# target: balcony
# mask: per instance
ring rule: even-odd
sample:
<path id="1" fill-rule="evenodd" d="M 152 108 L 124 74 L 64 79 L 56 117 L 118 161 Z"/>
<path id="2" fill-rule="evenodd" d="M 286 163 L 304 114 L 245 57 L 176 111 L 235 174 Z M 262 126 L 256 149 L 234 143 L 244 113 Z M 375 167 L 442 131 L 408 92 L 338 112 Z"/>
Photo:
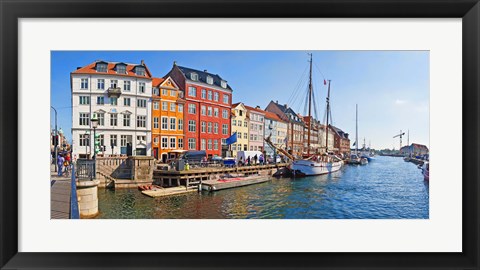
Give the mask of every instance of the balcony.
<path id="1" fill-rule="evenodd" d="M 107 91 L 108 97 L 118 97 L 116 98 L 120 97 L 121 93 L 121 88 L 117 87 L 115 88 L 109 87 Z"/>

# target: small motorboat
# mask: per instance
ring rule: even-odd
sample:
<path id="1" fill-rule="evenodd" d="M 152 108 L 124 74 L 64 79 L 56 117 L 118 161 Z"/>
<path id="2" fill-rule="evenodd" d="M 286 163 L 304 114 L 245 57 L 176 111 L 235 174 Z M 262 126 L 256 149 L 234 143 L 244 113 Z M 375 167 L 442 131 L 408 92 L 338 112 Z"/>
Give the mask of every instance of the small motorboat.
<path id="1" fill-rule="evenodd" d="M 422 173 L 424 177 L 425 182 L 426 181 L 429 181 L 429 162 L 424 162 L 422 166 L 421 167 Z"/>

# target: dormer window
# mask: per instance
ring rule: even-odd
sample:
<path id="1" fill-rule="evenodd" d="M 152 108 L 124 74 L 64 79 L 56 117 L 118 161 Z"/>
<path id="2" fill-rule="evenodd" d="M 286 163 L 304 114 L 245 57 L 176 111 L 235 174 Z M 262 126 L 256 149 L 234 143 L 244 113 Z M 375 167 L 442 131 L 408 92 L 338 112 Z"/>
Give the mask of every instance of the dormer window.
<path id="1" fill-rule="evenodd" d="M 221 87 L 223 88 L 227 88 L 227 82 L 223 80 L 221 82 Z"/>
<path id="2" fill-rule="evenodd" d="M 96 67 L 96 71 L 99 72 L 107 72 L 107 64 L 105 63 L 97 63 Z"/>
<path id="3" fill-rule="evenodd" d="M 198 74 L 196 73 L 191 73 L 190 78 L 191 76 L 191 80 L 196 81 L 198 81 Z"/>
<path id="4" fill-rule="evenodd" d="M 145 76 L 145 68 L 143 67 L 137 66 L 135 69 L 135 71 L 136 75 L 141 76 Z"/>
<path id="5" fill-rule="evenodd" d="M 124 65 L 118 65 L 117 64 L 116 69 L 117 74 L 126 74 L 126 66 Z"/>
<path id="6" fill-rule="evenodd" d="M 207 76 L 207 83 L 212 85 L 213 83 L 213 78 L 211 76 Z"/>

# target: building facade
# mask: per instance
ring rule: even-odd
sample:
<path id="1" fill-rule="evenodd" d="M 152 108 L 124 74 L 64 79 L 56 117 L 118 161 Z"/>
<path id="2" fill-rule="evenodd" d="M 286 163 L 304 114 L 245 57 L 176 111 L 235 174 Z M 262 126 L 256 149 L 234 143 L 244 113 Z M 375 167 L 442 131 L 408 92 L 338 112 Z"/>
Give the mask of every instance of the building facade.
<path id="1" fill-rule="evenodd" d="M 303 146 L 304 146 L 303 150 L 303 154 L 319 154 L 320 152 L 320 140 L 319 131 L 320 125 L 319 121 L 315 119 L 312 117 L 304 116 L 303 119 L 304 124 Z M 308 141 L 308 130 L 309 124 L 311 128 L 310 131 L 310 141 Z"/>
<path id="2" fill-rule="evenodd" d="M 265 111 L 261 110 L 259 106 L 255 107 L 246 106 L 249 123 L 249 136 L 248 134 L 249 142 L 249 151 L 259 151 L 263 152 L 264 148 L 264 123 Z"/>
<path id="3" fill-rule="evenodd" d="M 178 87 L 172 78 L 168 77 L 166 78 L 153 78 L 152 83 L 153 92 L 152 99 L 152 133 L 153 155 L 156 159 L 166 162 L 167 159 L 175 157 L 174 150 L 184 150 L 184 108 L 185 102 L 181 97 L 183 94 Z"/>
<path id="4" fill-rule="evenodd" d="M 339 149 L 335 147 L 335 133 L 330 127 L 328 130 L 328 139 L 327 137 L 327 133 L 326 126 L 324 125 L 320 125 L 319 130 L 319 134 L 320 152 L 321 154 L 325 154 L 327 149 L 329 153 L 334 153 L 338 152 Z M 329 141 L 326 143 L 327 139 Z"/>
<path id="5" fill-rule="evenodd" d="M 232 105 L 231 120 L 231 134 L 237 133 L 237 142 L 231 145 L 232 157 L 236 157 L 238 151 L 245 151 L 249 150 L 249 120 L 247 114 L 247 109 L 243 103 L 236 103 Z"/>
<path id="6" fill-rule="evenodd" d="M 288 128 L 288 123 L 282 120 L 277 114 L 271 112 L 265 111 L 265 126 L 264 130 L 265 130 L 264 136 L 266 137 L 270 136 L 270 140 L 277 148 L 286 149 L 287 138 Z M 272 148 L 269 144 L 265 143 L 265 152 L 267 156 L 273 156 L 276 151 Z"/>
<path id="7" fill-rule="evenodd" d="M 73 153 L 80 158 L 91 158 L 93 154 L 93 130 L 91 120 L 95 113 L 98 119 L 98 127 L 95 132 L 99 135 L 100 144 L 102 151 L 97 155 L 151 155 L 151 120 L 152 75 L 142 59 L 141 64 L 135 64 L 116 62 L 97 61 L 71 72 L 72 110 L 72 127 Z"/>
<path id="8" fill-rule="evenodd" d="M 404 155 L 415 156 L 420 156 L 424 155 L 429 154 L 429 151 L 427 146 L 421 144 L 413 143 L 412 144 L 408 146 L 404 146 L 400 149 L 400 153 Z"/>
<path id="9" fill-rule="evenodd" d="M 184 121 L 185 138 L 184 147 L 187 150 L 205 150 L 209 157 L 216 155 L 225 155 L 227 148 L 224 141 L 231 135 L 231 105 L 233 89 L 219 75 L 210 73 L 206 70 L 202 71 L 179 66 L 174 63 L 173 67 L 167 75 L 173 78 L 184 95 L 185 102 Z"/>
<path id="10" fill-rule="evenodd" d="M 334 133 L 334 149 L 338 149 L 335 153 L 347 156 L 351 155 L 350 154 L 350 143 L 349 134 L 344 132 L 344 131 L 339 128 L 334 126 L 330 126 Z"/>
<path id="11" fill-rule="evenodd" d="M 303 140 L 304 124 L 302 120 L 294 110 L 290 108 L 287 104 L 282 105 L 277 102 L 271 101 L 267 106 L 265 110 L 276 114 L 284 121 L 288 123 L 287 145 L 287 149 L 291 154 L 299 157 L 302 156 L 303 150 Z"/>

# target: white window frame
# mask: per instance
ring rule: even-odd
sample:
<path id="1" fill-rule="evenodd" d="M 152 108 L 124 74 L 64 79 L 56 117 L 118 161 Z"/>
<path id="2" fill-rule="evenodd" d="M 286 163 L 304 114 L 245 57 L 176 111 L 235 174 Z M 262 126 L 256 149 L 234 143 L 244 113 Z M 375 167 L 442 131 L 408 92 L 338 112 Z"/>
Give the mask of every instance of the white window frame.
<path id="1" fill-rule="evenodd" d="M 161 119 L 161 130 L 168 130 L 168 117 L 162 116 Z"/>
<path id="2" fill-rule="evenodd" d="M 169 129 L 172 130 L 176 130 L 176 117 L 171 117 L 170 120 L 170 125 Z M 173 119 L 173 123 L 172 121 Z"/>
<path id="3" fill-rule="evenodd" d="M 85 90 L 89 89 L 88 88 L 88 80 L 90 79 L 86 78 L 81 78 L 80 89 Z"/>

